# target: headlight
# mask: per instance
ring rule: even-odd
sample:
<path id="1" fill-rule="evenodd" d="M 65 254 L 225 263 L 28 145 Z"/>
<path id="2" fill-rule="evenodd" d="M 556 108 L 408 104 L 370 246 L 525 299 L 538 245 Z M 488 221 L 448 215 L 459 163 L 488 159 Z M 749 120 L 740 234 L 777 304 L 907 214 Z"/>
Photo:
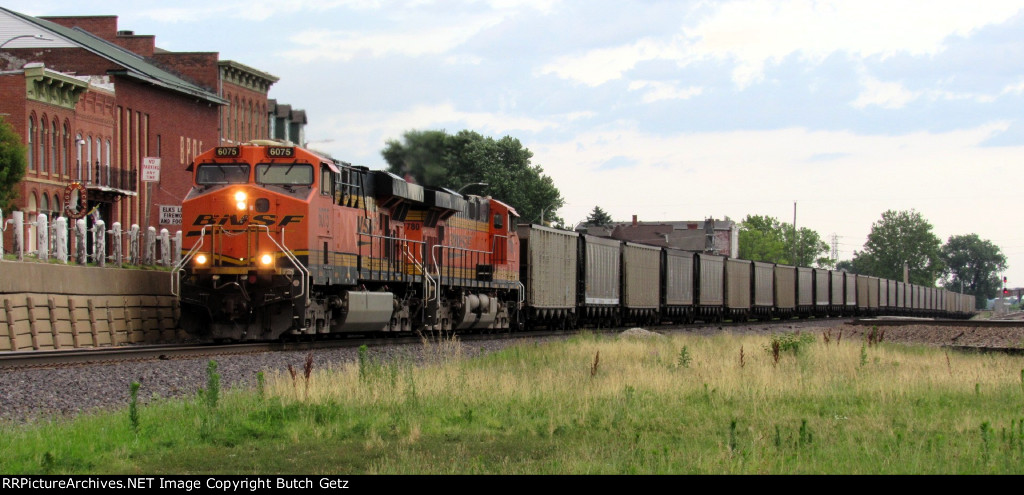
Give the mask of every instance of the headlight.
<path id="1" fill-rule="evenodd" d="M 261 264 L 265 265 L 269 265 L 273 262 L 273 257 L 269 254 L 263 254 L 260 258 L 260 260 Z"/>
<path id="2" fill-rule="evenodd" d="M 208 260 L 207 256 L 204 254 L 200 254 L 196 255 L 195 260 L 197 264 L 202 265 L 206 264 Z"/>
<path id="3" fill-rule="evenodd" d="M 245 192 L 243 191 L 239 191 L 235 193 L 234 197 L 237 202 L 241 202 L 246 200 L 247 196 Z"/>
<path id="4" fill-rule="evenodd" d="M 246 193 L 242 191 L 235 192 L 234 198 L 236 202 L 236 208 L 241 211 L 243 211 L 247 209 L 246 199 L 247 197 Z"/>

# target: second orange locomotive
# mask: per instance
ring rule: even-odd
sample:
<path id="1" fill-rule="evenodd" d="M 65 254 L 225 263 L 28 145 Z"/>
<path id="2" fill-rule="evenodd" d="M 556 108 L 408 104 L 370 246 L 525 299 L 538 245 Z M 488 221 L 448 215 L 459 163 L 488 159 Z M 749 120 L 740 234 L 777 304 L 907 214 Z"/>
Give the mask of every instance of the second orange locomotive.
<path id="1" fill-rule="evenodd" d="M 519 246 L 515 231 L 515 210 L 492 198 L 460 195 L 449 190 L 424 188 L 389 173 L 350 165 L 298 147 L 260 140 L 238 146 L 213 148 L 193 161 L 194 186 L 182 204 L 185 256 L 174 282 L 182 307 L 182 327 L 196 335 L 225 340 L 266 340 L 292 335 L 416 330 L 505 329 L 518 325 L 522 292 L 519 280 Z"/>

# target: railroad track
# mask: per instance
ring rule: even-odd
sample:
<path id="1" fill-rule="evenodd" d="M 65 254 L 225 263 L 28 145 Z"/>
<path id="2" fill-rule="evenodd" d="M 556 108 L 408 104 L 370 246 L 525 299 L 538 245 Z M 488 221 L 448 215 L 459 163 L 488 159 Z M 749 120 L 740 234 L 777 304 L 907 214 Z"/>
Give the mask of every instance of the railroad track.
<path id="1" fill-rule="evenodd" d="M 67 366 L 178 359 L 188 359 L 270 352 L 300 351 L 367 346 L 415 344 L 422 343 L 423 337 L 411 334 L 397 337 L 379 338 L 361 338 L 357 337 L 325 340 L 216 344 L 212 343 L 188 344 L 138 345 L 73 349 L 69 350 L 46 350 L 7 352 L 0 353 L 0 369 L 39 368 Z M 531 338 L 571 334 L 566 331 L 503 333 L 458 335 L 459 339 L 465 341 L 483 340 L 497 338 Z"/>

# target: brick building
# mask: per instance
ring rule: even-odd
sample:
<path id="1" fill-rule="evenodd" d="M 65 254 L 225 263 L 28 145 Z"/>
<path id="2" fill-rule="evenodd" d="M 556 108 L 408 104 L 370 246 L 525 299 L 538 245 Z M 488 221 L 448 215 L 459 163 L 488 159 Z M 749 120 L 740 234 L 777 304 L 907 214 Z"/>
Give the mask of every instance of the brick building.
<path id="1" fill-rule="evenodd" d="M 53 193 L 78 180 L 88 191 L 90 210 L 97 209 L 108 224 L 118 220 L 125 228 L 133 223 L 176 231 L 181 218 L 173 215 L 191 186 L 191 174 L 185 170 L 195 155 L 214 146 L 271 137 L 271 106 L 266 93 L 279 78 L 233 61 L 221 61 L 217 52 L 171 52 L 157 48 L 155 37 L 118 29 L 116 16 L 31 17 L 0 7 L 0 89 L 5 97 L 0 110 L 34 151 L 28 152 L 34 163 L 19 191 L 19 208 L 29 213 L 60 211 L 64 205 L 53 205 Z M 64 103 L 47 112 L 41 105 L 55 105 L 35 100 L 25 92 L 25 77 L 41 77 L 46 81 L 66 82 Z M 139 171 L 143 160 L 157 158 L 162 166 L 159 183 L 140 183 Z M 39 166 L 41 153 L 47 153 L 45 172 Z M 58 174 L 51 172 L 51 156 L 57 161 Z"/>

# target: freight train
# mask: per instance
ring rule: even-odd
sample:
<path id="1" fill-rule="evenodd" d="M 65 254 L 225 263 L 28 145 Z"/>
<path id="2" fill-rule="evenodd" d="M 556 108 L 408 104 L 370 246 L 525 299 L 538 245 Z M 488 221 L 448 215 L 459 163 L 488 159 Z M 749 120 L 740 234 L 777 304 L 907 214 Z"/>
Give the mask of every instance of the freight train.
<path id="1" fill-rule="evenodd" d="M 172 277 L 172 292 L 180 299 L 181 327 L 198 337 L 221 341 L 278 339 L 283 337 L 439 331 L 509 331 L 631 324 L 887 314 L 934 316 L 967 316 L 974 310 L 973 297 L 916 285 L 822 269 L 777 265 L 627 242 L 534 225 L 519 225 L 516 209 L 496 199 L 417 185 L 386 171 L 370 171 L 296 146 L 270 141 L 255 141 L 234 146 L 216 147 L 196 157 L 189 168 L 195 182 L 182 204 L 183 256 Z"/>

